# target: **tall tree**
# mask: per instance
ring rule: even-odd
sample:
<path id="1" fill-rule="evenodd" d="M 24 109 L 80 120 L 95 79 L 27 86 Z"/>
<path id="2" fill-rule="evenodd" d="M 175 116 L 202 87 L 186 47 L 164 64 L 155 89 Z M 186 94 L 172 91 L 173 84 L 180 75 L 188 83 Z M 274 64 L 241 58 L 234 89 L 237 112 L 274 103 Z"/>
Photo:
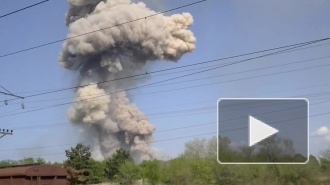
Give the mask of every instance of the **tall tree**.
<path id="1" fill-rule="evenodd" d="M 71 149 L 69 150 L 65 150 L 67 158 L 69 158 L 64 162 L 64 166 L 67 170 L 69 174 L 69 178 L 68 179 L 71 185 L 72 184 L 84 184 L 89 180 L 91 165 L 91 157 L 90 146 L 86 146 L 82 144 L 77 144 L 76 147 L 71 147 Z"/>
<path id="2" fill-rule="evenodd" d="M 279 138 L 276 134 L 260 142 L 260 148 L 257 155 L 261 158 L 268 161 L 273 162 L 280 161 L 285 158 L 293 158 L 294 156 L 294 150 L 293 145 L 291 140 Z M 304 158 L 301 160 L 303 161 L 306 159 Z"/>
<path id="3" fill-rule="evenodd" d="M 133 161 L 133 160 L 130 155 L 129 152 L 123 149 L 118 149 L 112 156 L 112 157 L 107 160 L 106 163 L 104 172 L 106 177 L 111 180 L 114 181 L 118 180 L 116 179 L 119 172 L 119 168 L 125 161 L 130 160 L 128 161 Z"/>
<path id="4" fill-rule="evenodd" d="M 192 141 L 190 141 L 185 144 L 185 150 L 183 156 L 190 159 L 197 159 L 204 158 L 206 155 L 206 139 L 202 138 L 203 139 L 197 138 L 196 138 Z"/>

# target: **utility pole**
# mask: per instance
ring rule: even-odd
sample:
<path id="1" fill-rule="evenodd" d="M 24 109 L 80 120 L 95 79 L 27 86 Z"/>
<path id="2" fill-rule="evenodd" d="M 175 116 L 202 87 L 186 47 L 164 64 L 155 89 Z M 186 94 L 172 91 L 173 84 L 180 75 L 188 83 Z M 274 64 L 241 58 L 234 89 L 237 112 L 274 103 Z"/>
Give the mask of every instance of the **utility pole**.
<path id="1" fill-rule="evenodd" d="M 4 92 L 0 91 L 0 94 L 2 94 L 10 96 L 21 99 L 22 99 L 23 101 L 24 97 L 19 96 L 12 93 L 8 90 L 2 86 L 0 84 L 0 87 L 6 91 L 7 92 Z M 5 129 L 0 129 L 0 138 L 2 138 L 7 135 L 13 135 L 13 130 Z M 8 105 L 8 101 L 6 100 L 4 101 L 6 105 Z M 24 105 L 22 101 L 22 107 L 24 110 Z"/>
<path id="2" fill-rule="evenodd" d="M 2 138 L 7 135 L 13 135 L 13 130 L 5 129 L 0 129 L 0 138 Z"/>

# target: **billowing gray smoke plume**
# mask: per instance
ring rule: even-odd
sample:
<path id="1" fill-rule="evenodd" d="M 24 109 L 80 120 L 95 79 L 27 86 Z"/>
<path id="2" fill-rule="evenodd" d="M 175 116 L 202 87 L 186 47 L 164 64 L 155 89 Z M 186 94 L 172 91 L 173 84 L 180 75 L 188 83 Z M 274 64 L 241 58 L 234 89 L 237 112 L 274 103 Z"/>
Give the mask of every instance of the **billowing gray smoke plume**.
<path id="1" fill-rule="evenodd" d="M 69 0 L 70 8 L 66 16 L 66 22 L 69 32 L 68 37 L 73 38 L 65 41 L 59 60 L 61 66 L 71 70 L 77 70 L 80 74 L 79 84 L 83 85 L 90 84 L 77 90 L 74 101 L 78 101 L 68 111 L 68 116 L 71 122 L 96 130 L 100 152 L 102 159 L 110 157 L 119 147 L 129 150 L 133 157 L 137 161 L 153 159 L 154 154 L 149 144 L 153 141 L 152 133 L 156 130 L 155 126 L 151 125 L 147 117 L 134 105 L 131 105 L 124 89 L 133 87 L 137 85 L 135 80 L 131 79 L 120 80 L 109 83 L 94 84 L 98 82 L 132 75 L 148 61 L 163 60 L 178 61 L 182 55 L 195 49 L 196 39 L 189 28 L 193 23 L 193 18 L 189 13 L 177 14 L 169 17 L 161 14 L 136 21 L 132 20 L 146 17 L 156 13 L 146 7 L 145 3 L 132 3 L 128 0 Z M 101 29 L 102 30 L 94 33 L 76 37 L 75 36 Z M 112 93 L 109 95 L 92 99 L 87 99 L 106 93 Z M 130 21 L 132 22 L 108 29 L 102 29 Z"/>

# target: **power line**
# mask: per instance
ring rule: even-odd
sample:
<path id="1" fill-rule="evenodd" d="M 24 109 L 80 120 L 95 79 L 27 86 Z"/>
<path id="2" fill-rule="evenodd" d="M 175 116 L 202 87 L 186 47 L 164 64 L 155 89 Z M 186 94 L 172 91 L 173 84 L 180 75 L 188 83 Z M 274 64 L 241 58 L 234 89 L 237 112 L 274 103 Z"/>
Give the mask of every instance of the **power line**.
<path id="1" fill-rule="evenodd" d="M 175 90 L 192 88 L 197 87 L 201 87 L 203 86 L 216 84 L 223 83 L 232 82 L 250 79 L 268 76 L 286 73 L 299 71 L 303 70 L 316 68 L 319 67 L 330 66 L 330 64 L 324 64 L 326 65 L 322 65 L 304 68 L 292 70 L 288 70 L 288 71 L 274 73 L 256 76 L 243 78 L 232 80 L 218 82 L 206 84 L 192 86 L 188 87 L 174 89 L 168 90 L 164 90 L 167 91 L 171 91 Z M 98 98 L 112 94 L 119 93 L 117 92 L 113 92 L 111 93 L 107 93 L 89 98 L 86 98 L 86 99 L 69 102 L 49 106 L 31 110 L 23 112 L 15 113 L 11 114 L 1 115 L 0 117 L 4 117 L 21 114 L 38 111 L 46 109 L 53 108 L 66 105 L 83 101 L 92 101 L 97 98 Z M 139 87 L 136 87 L 132 88 L 127 90 L 126 88 L 126 91 L 131 90 L 138 88 Z M 161 82 L 168 81 L 168 79 L 166 80 L 161 81 L 153 83 L 152 84 L 153 84 Z M 151 84 L 148 84 L 143 86 L 144 87 Z M 177 79 L 177 77 L 173 78 L 170 79 Z M 165 84 L 163 85 L 167 85 L 169 84 Z"/>
<path id="2" fill-rule="evenodd" d="M 43 44 L 20 50 L 5 54 L 1 55 L 0 54 L 0 58 L 2 58 L 21 53 L 39 48 L 40 48 L 54 44 L 68 40 L 87 35 L 101 31 L 124 25 L 127 24 L 141 20 L 145 20 L 147 18 L 155 16 L 168 12 L 176 10 L 187 7 L 201 3 L 206 1 L 207 0 L 203 0 L 199 1 L 188 4 L 171 9 L 161 12 L 153 14 L 143 17 L 122 23 L 121 23 L 107 27 L 92 31 L 81 34 L 66 38 L 53 41 Z"/>
<path id="3" fill-rule="evenodd" d="M 75 144 L 77 143 L 67 143 L 69 144 L 64 144 L 47 146 L 30 148 L 13 149 L 3 150 L 0 152 L 5 151 L 26 150 L 31 149 L 36 149 L 54 147 L 70 145 Z M 198 126 L 210 124 L 215 123 L 213 122 L 207 122 L 209 123 L 205 123 L 193 125 L 182 127 L 164 130 L 158 131 L 159 132 L 164 132 L 181 129 L 184 129 Z M 192 136 L 183 136 L 185 137 L 172 138 L 163 140 L 159 140 L 149 143 L 154 143 L 159 142 L 173 140 L 188 137 L 194 137 Z M 299 119 L 306 118 L 306 116 L 302 116 L 302 117 L 295 118 L 273 122 L 274 123 L 280 123 L 293 120 Z M 244 129 L 249 127 L 239 127 L 237 128 L 229 129 L 221 131 L 222 132 L 227 132 L 235 130 Z M 311 115 L 308 117 L 313 117 L 320 116 L 328 114 L 330 114 L 330 112 L 325 112 L 323 113 Z M 275 112 L 284 111 L 284 110 L 277 110 L 275 111 L 270 111 L 259 114 L 258 115 L 268 114 L 271 113 Z M 83 143 L 92 143 L 95 141 L 86 141 L 84 142 L 80 142 Z M 303 106 L 298 106 L 300 107 L 292 107 L 288 109 L 292 109 L 298 108 Z M 320 102 L 312 104 L 311 105 L 322 103 Z M 326 100 L 328 101 L 323 101 L 326 102 L 330 101 L 330 100 Z M 241 118 L 240 117 L 238 118 L 234 118 L 237 119 Z M 234 120 L 235 119 L 230 119 L 230 120 Z M 228 121 L 227 119 L 226 121 Z M 157 133 L 156 131 L 155 133 Z M 195 134 L 194 136 L 196 136 Z"/>
<path id="4" fill-rule="evenodd" d="M 19 130 L 25 129 L 38 128 L 45 128 L 45 126 L 49 127 L 50 126 L 70 126 L 70 122 L 64 122 L 66 123 L 62 123 L 46 124 L 32 125 L 24 127 L 14 127 L 14 129 Z M 176 111 L 175 113 L 181 112 L 185 112 L 190 111 L 188 112 L 199 110 L 199 111 L 213 109 L 216 107 L 212 106 L 210 107 L 205 107 L 193 109 L 188 109 Z M 149 114 L 148 116 L 152 115 L 156 115 L 163 114 L 161 115 L 172 113 L 174 112 L 157 112 L 159 113 Z M 329 102 L 330 100 L 324 100 L 326 101 L 322 101 L 310 104 L 311 105 L 319 104 Z M 164 131 L 156 131 L 155 133 L 168 131 L 170 130 L 166 130 Z M 299 97 L 304 96 L 304 97 L 307 95 L 299 95 Z M 238 108 L 232 108 L 234 109 L 229 109 L 231 110 L 235 110 Z M 164 107 L 166 106 L 161 106 Z M 180 128 L 175 128 L 178 129 Z M 172 130 L 174 129 L 169 129 Z M 330 93 L 329 91 L 328 93 Z M 196 104 L 195 102 L 194 104 Z M 271 105 L 273 105 L 272 103 Z M 237 104 L 236 106 L 238 106 Z M 269 106 L 268 104 L 267 106 Z"/>
<path id="5" fill-rule="evenodd" d="M 311 41 L 288 45 L 269 49 L 252 52 L 233 56 L 205 61 L 187 65 L 170 68 L 159 70 L 148 72 L 148 74 L 158 73 L 161 72 L 178 69 L 188 67 L 219 61 L 231 59 L 254 54 L 267 52 L 270 51 L 277 50 L 285 48 L 289 48 L 289 49 L 267 54 L 264 56 L 267 56 L 275 54 L 280 54 L 282 53 L 294 51 L 293 49 L 299 48 L 304 46 L 309 45 L 327 40 L 329 40 L 330 38 L 323 38 L 325 39 L 320 39 Z M 69 90 L 89 86 L 92 84 L 85 84 L 87 85 L 82 85 L 65 88 L 62 88 L 54 90 L 44 92 L 25 96 L 25 98 L 27 98 L 44 95 Z M 134 78 L 132 77 L 146 76 L 145 72 L 144 74 L 139 74 L 122 77 L 109 80 L 101 81 L 93 83 L 94 84 L 99 84 L 111 82 L 125 79 Z M 243 62 L 259 58 L 264 57 L 263 55 L 258 57 L 241 61 L 234 62 L 224 64 L 221 66 L 211 66 L 209 67 L 221 68 L 219 67 L 224 67 Z M 212 69 L 207 69 L 207 71 L 211 70 Z M 16 99 L 12 99 L 10 100 L 14 100 Z"/>
<path id="6" fill-rule="evenodd" d="M 161 140 L 153 141 L 152 143 L 162 142 L 181 139 L 187 138 L 200 136 L 204 135 L 217 134 L 217 132 L 207 132 L 209 133 L 205 133 L 193 135 L 178 137 L 174 138 L 170 138 Z M 4 151 L 8 151 L 25 150 L 34 149 L 47 148 L 52 147 L 65 146 L 75 144 L 79 144 L 77 143 L 71 143 L 67 144 L 56 145 L 40 147 L 28 148 L 13 149 L 5 150 L 1 150 Z M 247 127 L 240 127 L 238 128 L 229 129 L 219 132 L 225 132 L 242 129 L 249 128 Z M 322 113 L 309 116 L 310 117 L 314 117 L 323 115 L 330 114 L 330 112 L 324 112 L 326 113 Z M 293 120 L 291 119 L 289 120 L 284 120 L 276 122 L 274 123 L 279 123 L 281 122 Z M 90 142 L 86 141 L 88 142 L 78 142 L 81 143 L 92 143 L 94 142 Z M 49 155 L 54 155 L 54 153 L 53 153 Z M 303 118 L 307 118 L 305 117 L 300 117 Z M 204 124 L 208 124 L 210 123 L 206 123 Z M 181 128 L 185 128 L 187 127 L 183 127 Z M 294 118 L 297 119 L 299 118 Z"/>
<path id="7" fill-rule="evenodd" d="M 276 65 L 267 67 L 259 68 L 248 70 L 241 71 L 237 72 L 229 73 L 218 75 L 207 77 L 200 78 L 196 79 L 191 79 L 183 81 L 176 82 L 172 82 L 171 85 L 173 84 L 182 83 L 193 81 L 197 81 L 212 78 L 226 76 L 237 74 L 245 73 L 255 71 L 261 70 L 268 69 L 285 66 L 295 64 L 307 62 L 318 60 L 322 59 L 329 58 L 330 56 L 325 56 L 327 57 L 323 57 L 311 59 L 305 60 L 289 63 Z M 316 68 L 330 65 L 328 64 L 323 64 L 325 65 L 313 66 L 304 68 L 293 70 L 288 70 L 289 73 L 290 72 L 298 71 L 302 70 Z M 284 73 L 288 72 L 287 71 L 283 71 L 285 72 L 278 72 L 280 73 L 279 74 Z M 272 73 L 268 75 L 271 75 L 278 74 L 278 73 Z M 161 86 L 166 85 L 170 85 L 168 84 L 160 84 L 162 85 Z M 160 85 L 159 85 L 155 85 L 151 87 L 160 86 Z M 252 78 L 259 77 L 260 76 L 256 76 Z M 240 78 L 243 79 L 248 79 L 246 78 Z"/>
<path id="8" fill-rule="evenodd" d="M 215 62 L 216 59 L 212 60 L 202 62 L 198 62 L 193 64 L 183 65 L 175 67 L 163 69 L 162 70 L 150 71 L 148 73 L 148 77 L 162 76 L 165 75 L 177 73 L 183 73 L 181 72 L 196 70 L 204 68 L 208 68 L 216 66 L 219 66 L 219 64 L 207 66 L 196 68 L 179 71 L 167 73 L 157 74 L 159 75 L 151 75 L 153 76 L 149 75 L 153 73 L 158 73 L 160 72 L 174 70 L 182 68 L 190 67 L 193 65 L 201 65 L 210 62 L 210 63 Z M 50 89 L 38 90 L 30 91 L 16 92 L 16 94 L 20 94 L 23 93 L 28 94 L 26 93 L 43 92 L 54 91 L 62 89 L 67 89 L 65 88 L 57 88 L 55 89 Z M 244 54 L 238 55 L 223 58 L 219 58 L 221 59 L 216 61 L 218 61 L 235 58 L 237 58 L 244 55 L 250 55 L 258 53 L 264 52 L 267 50 L 260 50 L 262 51 L 258 51 Z M 290 50 L 290 52 L 300 51 L 301 50 L 313 48 L 322 46 L 329 45 L 330 43 L 324 43 L 326 44 L 322 44 L 296 49 Z M 144 73 L 142 74 L 140 74 L 132 76 L 132 78 L 135 77 L 139 77 L 134 79 L 135 80 L 137 80 L 145 78 L 146 74 Z M 278 49 L 280 48 L 274 48 L 272 49 L 268 49 L 268 51 Z M 110 79 L 113 80 L 122 80 L 120 79 Z M 78 86 L 76 86 L 72 88 L 78 88 Z M 141 77 L 137 76 L 139 75 L 143 76 Z M 103 81 L 98 81 L 102 83 Z M 108 82 L 106 81 L 104 81 L 104 83 Z"/>
<path id="9" fill-rule="evenodd" d="M 33 125 L 22 127 L 13 127 L 14 129 L 18 130 L 25 129 L 38 128 L 43 128 L 53 126 L 70 126 L 70 122 L 65 122 L 63 123 L 45 124 Z M 175 113 L 180 112 L 194 111 L 199 110 L 199 111 L 213 109 L 211 108 L 215 109 L 215 107 L 213 106 L 211 107 L 205 107 L 194 109 L 190 109 L 180 110 Z M 330 101 L 330 100 L 324 100 L 326 101 L 322 101 L 310 104 L 311 105 L 325 103 Z M 158 112 L 151 115 L 168 114 L 173 112 Z M 235 108 L 233 109 L 229 109 L 232 110 L 236 110 Z M 149 117 L 150 115 L 150 114 L 148 115 Z M 156 132 L 158 132 L 157 130 Z"/>
<path id="10" fill-rule="evenodd" d="M 202 126 L 206 125 L 215 124 L 215 122 L 213 121 L 205 123 L 197 124 L 181 127 L 174 128 L 170 129 L 162 130 L 154 132 L 154 134 L 157 133 L 167 132 L 171 131 L 184 129 L 189 128 Z M 65 123 L 56 124 L 48 125 L 35 125 L 28 127 L 19 127 L 15 128 L 16 130 L 23 129 L 28 129 L 36 127 L 50 126 L 54 126 L 65 125 L 70 126 L 69 123 L 69 122 Z M 271 111 L 269 111 L 258 114 L 256 115 L 263 115 L 271 113 L 284 111 L 286 110 L 298 108 L 302 107 L 304 106 L 299 106 L 297 107 L 291 107 L 287 109 L 283 109 Z M 310 105 L 314 105 L 324 103 L 329 102 L 330 100 L 326 100 L 319 102 L 310 104 Z M 237 120 L 241 118 L 245 118 L 245 116 L 243 117 L 244 116 L 233 119 L 224 120 L 224 121 L 228 121 Z M 327 114 L 329 113 L 323 113 L 319 115 Z M 213 107 L 205 107 L 208 108 L 215 108 Z M 310 117 L 317 116 L 315 115 L 314 115 Z M 234 110 L 236 109 L 232 109 L 230 110 Z M 264 106 L 266 106 L 265 104 Z M 267 106 L 269 106 L 268 104 Z M 191 111 L 190 109 L 189 111 Z"/>
<path id="11" fill-rule="evenodd" d="M 2 94 L 14 97 L 22 99 L 24 99 L 24 97 L 19 96 L 12 93 L 7 89 L 4 87 L 0 85 L 0 87 L 6 91 L 7 92 L 4 92 L 0 91 L 0 94 Z M 8 100 L 3 101 L 7 104 Z"/>
<path id="12" fill-rule="evenodd" d="M 40 147 L 33 147 L 27 148 L 11 149 L 3 150 L 0 152 L 7 151 L 26 150 L 34 149 L 49 148 L 55 147 L 64 146 L 81 143 L 95 143 L 97 144 L 99 142 L 91 141 L 84 141 L 86 142 L 71 143 L 55 145 L 44 146 Z M 217 133 L 215 132 L 211 132 L 207 133 L 199 134 L 195 135 L 185 136 L 173 138 L 166 139 L 150 142 L 151 144 L 154 143 L 166 141 L 181 139 L 190 137 L 194 137 L 198 136 L 203 135 L 214 133 Z M 230 131 L 244 129 L 249 127 L 239 127 L 237 128 L 229 129 L 221 131 L 222 132 L 228 132 Z M 273 123 L 278 123 L 286 121 L 290 121 L 290 120 L 306 118 L 307 117 L 298 117 L 300 118 L 296 118 L 287 120 L 283 120 Z M 328 114 L 330 114 L 330 112 L 326 112 L 321 114 L 309 116 L 309 117 L 313 117 Z"/>
<path id="13" fill-rule="evenodd" d="M 200 136 L 205 135 L 213 134 L 217 134 L 217 132 L 207 132 L 209 133 L 205 133 L 193 135 L 178 137 L 174 138 L 162 139 L 164 140 L 159 140 L 151 142 L 152 143 L 162 142 L 181 139 L 187 138 Z M 2 151 L 8 151 L 23 150 L 36 149 L 45 148 L 54 147 L 65 146 L 75 144 L 79 144 L 77 143 L 69 143 L 71 144 L 66 144 L 56 145 L 40 147 L 28 148 L 13 149 L 5 150 Z M 236 130 L 245 129 L 249 127 L 239 127 L 237 128 L 229 129 L 221 131 L 218 132 L 227 132 Z M 327 113 L 323 113 L 310 116 L 308 117 L 313 117 L 328 114 L 330 114 L 330 112 L 325 112 Z M 288 120 L 283 120 L 275 122 L 273 123 L 279 123 L 287 121 L 294 120 L 292 119 Z M 81 143 L 93 143 L 95 142 L 89 141 L 91 142 L 86 141 L 88 142 L 78 142 Z M 299 119 L 306 118 L 306 115 L 305 117 L 295 118 L 293 119 Z M 99 142 L 97 142 L 94 143 L 98 143 Z M 208 124 L 207 122 L 206 124 Z"/>
<path id="14" fill-rule="evenodd" d="M 324 46 L 325 45 L 329 45 L 330 43 L 324 43 L 326 44 L 321 44 L 313 46 L 300 48 L 298 49 L 290 50 L 290 52 L 299 51 L 299 50 L 308 49 L 316 47 Z M 189 70 L 183 70 L 181 71 L 172 72 L 168 73 L 164 73 L 156 75 L 150 75 L 148 74 L 149 76 L 148 77 L 162 76 L 165 75 L 177 73 L 181 73 Z M 188 71 L 196 70 L 204 68 L 209 68 L 217 66 L 219 66 L 219 64 L 215 64 L 217 65 L 213 65 L 201 67 L 193 69 L 191 69 Z M 176 67 L 175 68 L 187 67 L 191 67 L 188 65 L 185 65 Z M 137 80 L 145 78 L 147 77 L 138 77 L 140 78 L 136 78 L 133 80 Z M 198 65 L 199 65 L 199 63 L 195 63 Z"/>
<path id="15" fill-rule="evenodd" d="M 253 69 L 249 70 L 240 71 L 232 73 L 223 74 L 209 77 L 194 79 L 184 81 L 174 82 L 170 83 L 172 84 L 162 84 L 165 85 L 170 85 L 174 84 L 187 82 L 192 81 L 204 80 L 205 79 L 231 75 L 243 73 L 260 70 L 268 69 L 272 68 L 285 66 L 295 64 L 313 61 L 322 59 L 329 58 L 330 56 L 324 56 L 326 57 L 321 57 L 304 60 L 283 64 L 266 67 Z M 25 103 L 28 103 L 41 102 L 57 100 L 66 99 L 72 99 L 72 97 L 68 97 L 69 98 L 45 99 L 47 100 L 30 101 Z M 300 69 L 297 69 L 297 71 L 315 68 L 318 67 L 324 67 L 322 66 L 312 66 L 312 67 Z M 129 96 L 135 96 L 140 95 L 151 94 L 149 93 L 141 93 L 139 94 L 135 94 Z M 87 95 L 88 97 L 98 95 L 102 95 L 100 94 L 95 94 L 91 95 Z M 39 106 L 34 106 L 31 108 L 37 107 L 41 107 Z M 287 71 L 282 72 L 282 73 L 286 73 Z M 268 74 L 271 75 L 277 75 L 275 74 Z M 288 71 L 291 72 L 296 72 L 294 71 Z M 247 78 L 242 79 L 243 81 L 245 79 Z M 242 80 L 240 79 L 238 79 L 236 80 Z M 157 92 L 161 92 L 163 91 L 159 91 Z M 255 77 L 251 77 L 254 78 L 256 78 Z M 12 104 L 13 105 L 17 103 Z M 154 87 L 156 86 L 151 86 Z M 259 76 L 255 76 L 257 77 Z M 103 92 L 102 94 L 104 94 Z M 43 105 L 42 107 L 44 107 Z"/>
<path id="16" fill-rule="evenodd" d="M 8 93 L 12 94 L 10 91 L 1 85 L 0 86 L 0 87 L 6 91 Z"/>
<path id="17" fill-rule="evenodd" d="M 89 99 L 93 99 L 107 95 L 114 94 L 121 92 L 129 91 L 157 84 L 177 79 L 202 73 L 221 68 L 249 61 L 265 57 L 279 54 L 283 53 L 288 52 L 293 49 L 295 49 L 301 47 L 319 42 L 330 39 L 328 38 L 324 39 L 321 39 L 316 41 L 312 41 L 301 45 L 296 46 L 286 49 L 270 53 L 265 54 L 250 58 L 229 63 L 216 67 L 209 69 L 202 70 L 197 72 L 187 74 L 176 77 L 171 78 L 159 81 L 144 85 L 134 87 L 106 94 L 82 100 L 75 101 L 51 106 L 37 109 L 31 110 L 25 112 L 9 114 L 0 116 L 1 117 L 5 117 L 20 114 L 28 113 L 46 109 L 51 108 L 57 107 L 74 103 L 88 100 Z"/>
<path id="18" fill-rule="evenodd" d="M 191 69 L 179 71 L 167 73 L 164 73 L 156 75 L 149 75 L 153 73 L 163 72 L 164 70 L 168 71 L 169 70 L 173 70 L 181 68 L 191 67 L 191 64 L 187 65 L 185 65 L 169 68 L 161 70 L 152 71 L 148 73 L 148 77 L 152 77 L 165 75 L 177 73 L 180 73 L 188 71 L 197 70 L 205 68 L 209 68 L 217 66 L 219 66 L 219 64 Z M 18 92 L 15 94 L 25 93 L 42 92 L 42 93 L 50 91 L 54 91 L 62 89 L 67 89 L 65 88 L 58 88 L 56 89 L 40 90 L 30 91 Z M 299 49 L 290 50 L 290 52 L 291 52 L 318 47 L 322 46 L 329 45 L 330 43 L 324 43 L 326 44 L 321 44 L 308 47 L 299 48 Z M 210 60 L 208 61 L 207 61 L 195 63 L 192 65 L 201 65 L 206 63 L 204 62 L 215 62 L 214 60 Z M 146 74 L 144 73 L 142 74 L 138 74 L 142 76 L 142 77 L 136 78 L 133 80 L 139 80 L 145 78 Z M 236 58 L 240 56 L 241 55 L 235 55 L 237 56 L 233 56 L 220 59 L 223 60 L 231 58 Z M 251 53 L 241 54 L 243 55 L 247 55 L 256 53 L 257 52 L 253 52 Z M 263 51 L 256 51 L 260 53 L 266 50 L 261 50 Z M 269 49 L 267 50 L 272 50 L 277 49 L 279 48 L 275 48 L 273 49 Z M 73 88 L 78 88 L 78 86 L 76 86 L 71 88 L 75 89 Z M 120 79 L 111 79 L 114 80 L 122 80 Z M 131 77 L 139 77 L 135 75 Z M 102 83 L 103 81 L 98 81 Z M 106 81 L 104 81 L 104 83 L 108 82 Z M 314 60 L 318 60 L 317 58 Z M 315 59 L 311 59 L 309 60 L 313 60 Z M 321 59 L 323 58 L 318 58 Z"/>
<path id="19" fill-rule="evenodd" d="M 227 76 L 237 74 L 245 73 L 254 71 L 267 69 L 279 67 L 296 64 L 301 63 L 309 62 L 312 61 L 319 60 L 327 58 L 329 58 L 330 56 L 324 56 L 326 57 L 321 57 L 304 60 L 283 64 L 276 65 L 267 67 L 253 69 L 249 70 L 245 70 L 231 73 L 224 74 L 208 77 L 201 78 L 188 80 L 184 81 L 174 82 L 171 83 L 171 85 L 174 84 L 187 82 L 192 81 L 197 81 L 212 78 L 216 77 Z M 52 101 L 50 100 L 38 100 L 40 101 L 35 101 L 25 102 L 28 103 L 37 102 L 48 101 Z M 67 98 L 57 98 L 57 100 L 62 99 L 68 99 L 73 97 L 69 97 Z M 91 96 L 98 95 L 102 95 L 100 94 L 94 94 L 92 95 L 88 95 L 89 97 Z M 154 86 L 150 86 L 153 87 L 158 86 L 160 85 L 156 85 Z M 161 84 L 164 85 L 170 85 L 168 84 Z M 213 66 L 208 66 L 211 67 L 215 67 Z M 218 66 L 220 65 L 215 65 Z"/>
<path id="20" fill-rule="evenodd" d="M 205 135 L 216 134 L 216 132 L 208 132 L 210 133 L 205 133 L 194 135 L 185 136 L 181 137 L 173 138 L 165 139 L 152 142 L 154 143 L 159 142 L 163 142 L 168 141 L 181 139 L 195 137 Z M 45 154 L 41 156 L 56 155 L 65 154 L 65 152 L 60 152 L 62 153 L 55 153 Z M 30 157 L 39 157 L 42 155 L 37 155 L 39 156 L 27 156 Z M 86 143 L 91 143 L 89 142 L 79 142 L 83 144 Z M 36 147 L 38 148 L 34 148 L 36 149 L 40 149 L 40 147 Z M 73 143 L 76 144 L 80 144 L 78 143 Z M 67 146 L 65 145 L 61 145 L 62 146 Z M 61 146 L 59 145 L 57 145 L 57 146 Z M 2 160 L 4 160 L 3 158 Z"/>
<path id="21" fill-rule="evenodd" d="M 39 2 L 28 6 L 14 11 L 3 15 L 0 15 L 0 19 L 5 17 L 19 12 L 33 7 L 44 3 L 50 0 L 45 0 L 40 2 Z"/>

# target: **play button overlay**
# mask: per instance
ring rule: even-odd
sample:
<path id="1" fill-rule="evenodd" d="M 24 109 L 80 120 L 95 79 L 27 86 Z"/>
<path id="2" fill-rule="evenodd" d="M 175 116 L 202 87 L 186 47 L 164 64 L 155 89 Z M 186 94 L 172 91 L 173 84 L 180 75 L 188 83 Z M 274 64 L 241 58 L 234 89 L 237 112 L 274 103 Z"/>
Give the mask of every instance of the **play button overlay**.
<path id="1" fill-rule="evenodd" d="M 252 116 L 249 116 L 249 146 L 252 146 L 261 141 L 265 139 L 278 132 L 278 130 L 257 119 Z"/>
<path id="2" fill-rule="evenodd" d="M 241 99 L 223 98 L 218 101 L 218 143 L 217 147 L 218 155 L 217 159 L 220 164 L 306 164 L 308 161 L 309 153 L 308 116 L 309 112 L 307 99 L 301 98 L 287 98 L 283 99 L 277 98 L 267 99 L 263 98 Z"/>

